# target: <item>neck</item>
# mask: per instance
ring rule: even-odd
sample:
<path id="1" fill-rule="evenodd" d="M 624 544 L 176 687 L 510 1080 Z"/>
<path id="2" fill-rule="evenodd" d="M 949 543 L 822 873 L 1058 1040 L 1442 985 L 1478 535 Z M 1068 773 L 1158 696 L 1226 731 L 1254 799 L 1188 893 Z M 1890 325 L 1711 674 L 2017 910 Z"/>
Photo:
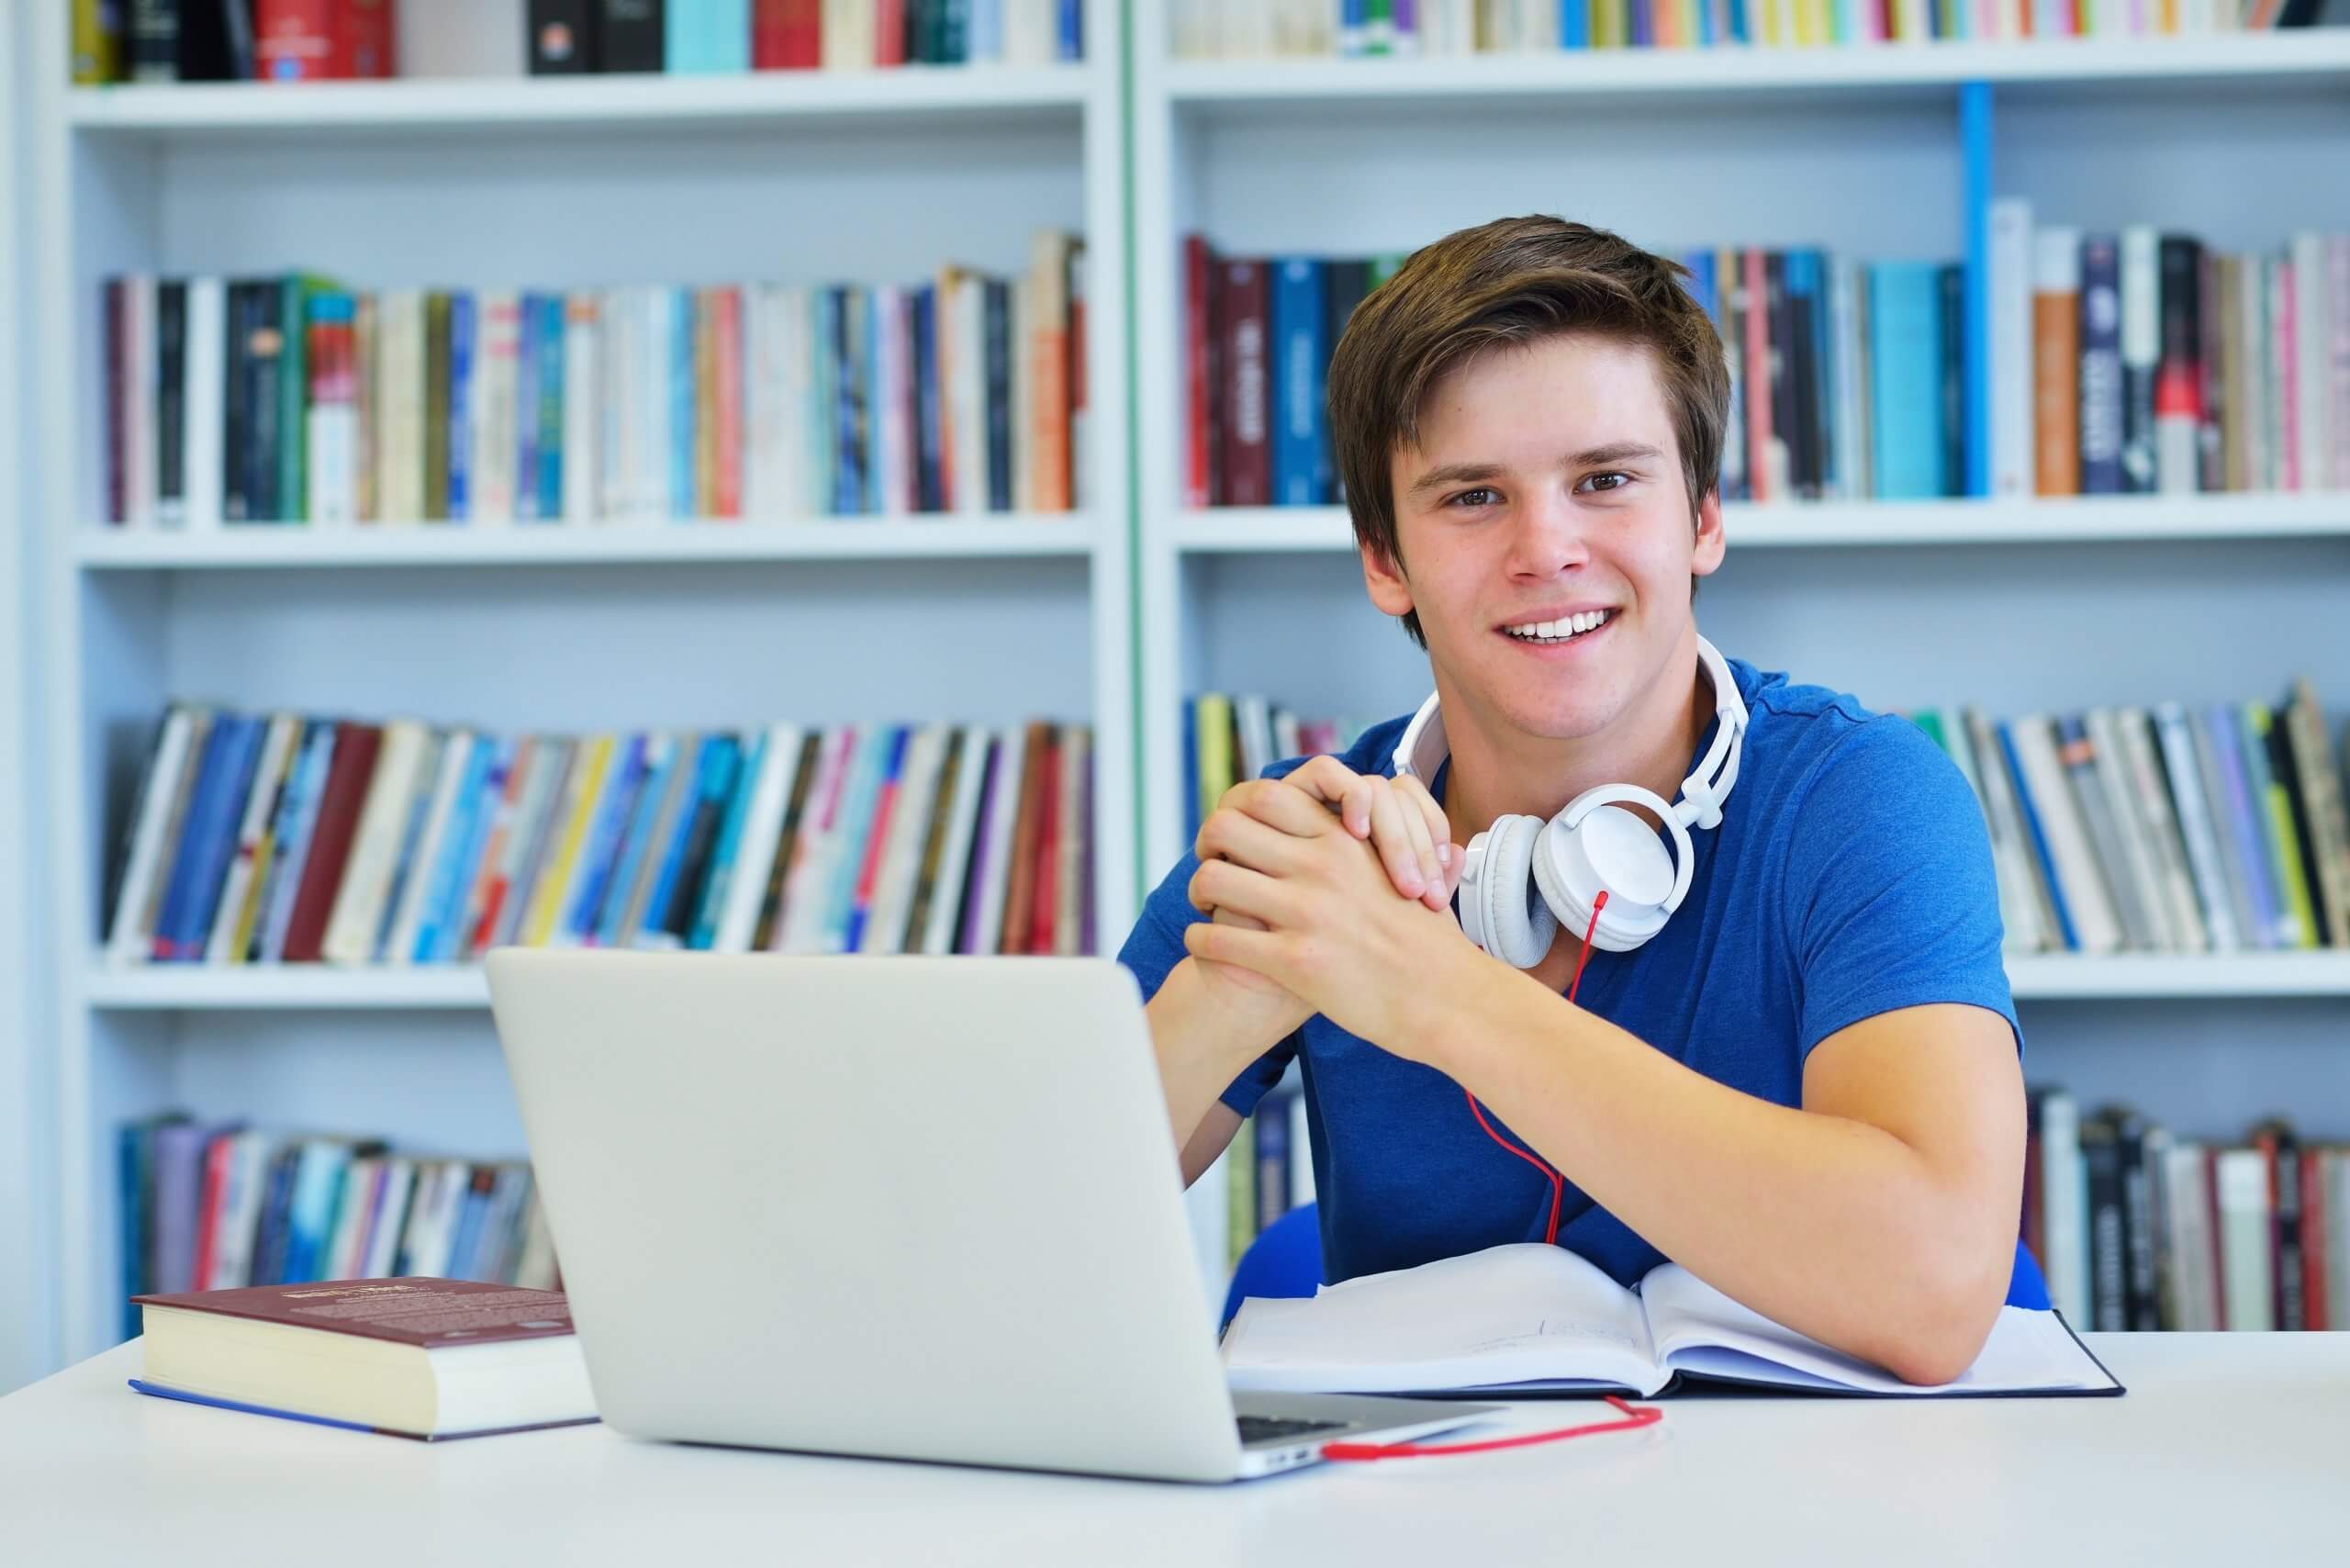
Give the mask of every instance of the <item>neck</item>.
<path id="1" fill-rule="evenodd" d="M 1611 783 L 1639 784 L 1671 802 L 1675 797 L 1717 704 L 1698 657 L 1695 624 L 1688 627 L 1651 688 L 1636 695 L 1614 722 L 1593 734 L 1561 739 L 1529 734 L 1450 687 L 1441 670 L 1436 677 L 1451 755 L 1444 805 L 1456 839 L 1463 843 L 1505 813 L 1550 818 L 1584 790 Z"/>

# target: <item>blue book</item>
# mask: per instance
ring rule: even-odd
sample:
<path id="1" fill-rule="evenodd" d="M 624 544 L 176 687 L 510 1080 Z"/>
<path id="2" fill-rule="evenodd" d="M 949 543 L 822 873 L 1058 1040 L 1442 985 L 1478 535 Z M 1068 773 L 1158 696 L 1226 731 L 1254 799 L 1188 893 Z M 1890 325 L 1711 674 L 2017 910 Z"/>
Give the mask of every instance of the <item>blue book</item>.
<path id="1" fill-rule="evenodd" d="M 677 813 L 668 843 L 657 862 L 644 911 L 643 929 L 670 932 L 682 941 L 685 930 L 668 925 L 666 918 L 677 896 L 677 883 L 696 832 L 709 833 L 703 823 L 723 808 L 732 779 L 732 765 L 740 745 L 733 735 L 722 734 L 705 737 L 694 760 L 688 795 Z M 670 945 L 656 938 L 655 945 Z"/>
<path id="2" fill-rule="evenodd" d="M 197 816 L 207 780 L 222 764 L 231 716 L 225 713 L 214 713 L 207 729 L 202 747 L 188 766 L 195 767 L 194 782 L 188 786 L 186 804 L 181 813 L 176 841 L 172 850 L 172 866 L 164 882 L 164 891 L 158 903 L 154 928 L 150 939 L 150 957 L 157 960 L 171 960 L 176 954 L 176 935 L 184 923 L 183 909 L 189 898 L 196 852 L 193 834 L 188 831 Z"/>
<path id="3" fill-rule="evenodd" d="M 1734 42 L 1742 44 L 1751 41 L 1752 30 L 1748 0 L 1729 0 L 1729 8 L 1730 39 Z"/>
<path id="4" fill-rule="evenodd" d="M 1084 59 L 1082 24 L 1082 0 L 1060 0 L 1058 17 L 1058 58 L 1065 62 L 1079 62 Z"/>
<path id="5" fill-rule="evenodd" d="M 1875 495 L 1882 498 L 1926 498 L 1942 495 L 1942 473 L 1940 407 L 1942 382 L 1939 265 L 1935 263 L 1874 263 L 1868 268 L 1871 354 L 1870 385 Z"/>
<path id="6" fill-rule="evenodd" d="M 687 942 L 689 950 L 709 951 L 714 940 L 716 924 L 722 912 L 733 875 L 745 820 L 770 742 L 767 731 L 758 732 L 737 770 Z"/>
<path id="7" fill-rule="evenodd" d="M 325 1138 L 305 1141 L 296 1165 L 287 1219 L 287 1246 L 281 1282 L 302 1283 L 319 1279 L 325 1261 L 323 1252 L 336 1217 L 337 1204 L 352 1151 L 346 1146 Z"/>
<path id="8" fill-rule="evenodd" d="M 179 956 L 184 961 L 203 961 L 229 867 L 235 857 L 241 818 L 253 787 L 269 721 L 256 716 L 238 716 L 229 721 L 234 725 L 218 790 L 205 804 L 203 819 L 190 825 L 197 834 L 197 859 L 184 925 L 177 935 Z"/>
<path id="9" fill-rule="evenodd" d="M 878 515 L 885 510 L 883 492 L 886 476 L 882 472 L 880 431 L 884 417 L 876 397 L 882 360 L 882 300 L 879 289 L 859 290 L 861 308 L 856 328 L 860 335 L 864 388 L 861 465 L 864 483 L 859 511 Z"/>
<path id="10" fill-rule="evenodd" d="M 561 520 L 563 513 L 563 420 L 565 369 L 565 301 L 563 294 L 542 294 L 537 300 L 543 319 L 538 340 L 538 396 L 535 408 L 525 409 L 525 418 L 535 418 L 537 429 L 535 474 L 536 514 L 541 520 Z M 532 484 L 532 472 L 525 468 L 522 484 Z"/>
<path id="11" fill-rule="evenodd" d="M 671 398 L 670 503 L 672 521 L 697 516 L 697 403 L 696 362 L 697 302 L 694 289 L 681 286 L 670 292 L 671 329 L 668 387 Z"/>
<path id="12" fill-rule="evenodd" d="M 846 952 L 845 941 L 866 838 L 869 832 L 874 801 L 891 747 L 890 728 L 866 728 L 853 730 L 849 744 L 855 748 L 835 827 L 834 859 L 825 890 L 824 915 L 817 951 L 828 953 Z"/>
<path id="13" fill-rule="evenodd" d="M 282 951 L 283 935 L 298 883 L 311 824 L 315 819 L 318 790 L 324 778 L 337 732 L 332 720 L 309 721 L 277 803 L 271 829 L 272 858 L 255 895 L 256 914 L 248 945 L 248 960 L 258 962 L 276 958 Z"/>
<path id="14" fill-rule="evenodd" d="M 464 813 L 450 833 L 456 851 L 444 881 L 423 912 L 415 955 L 416 962 L 452 962 L 458 958 L 466 935 L 465 915 L 483 857 L 504 801 L 519 743 L 512 739 L 478 736 L 460 793 Z"/>
<path id="15" fill-rule="evenodd" d="M 642 872 L 671 771 L 677 766 L 677 742 L 669 736 L 655 736 L 648 741 L 646 771 L 625 830 L 620 853 L 596 921 L 595 943 L 606 946 L 623 946 L 632 934 L 622 929 L 632 894 Z"/>
<path id="16" fill-rule="evenodd" d="M 665 66 L 670 73 L 721 73 L 750 71 L 750 0 L 667 0 L 664 18 Z"/>
<path id="17" fill-rule="evenodd" d="M 140 1394 L 234 1412 L 428 1442 L 446 1441 L 552 1427 L 594 1423 L 599 1417 L 588 1417 L 523 1428 L 509 1428 L 442 1434 L 410 1432 L 194 1393 L 142 1379 L 126 1379 L 129 1387 Z M 126 1338 L 139 1333 L 137 1304 L 125 1304 L 131 1316 Z"/>
<path id="18" fill-rule="evenodd" d="M 1199 799 L 1198 718 L 1196 699 L 1188 697 L 1183 700 L 1182 744 L 1182 786 L 1178 794 L 1184 803 L 1185 845 L 1193 844 L 1203 824 Z"/>
<path id="19" fill-rule="evenodd" d="M 413 861 L 431 811 L 431 782 L 437 778 L 443 737 L 428 734 L 419 763 L 419 777 L 425 786 L 413 791 L 370 950 L 371 961 L 385 962 L 408 881 L 418 873 Z"/>
<path id="20" fill-rule="evenodd" d="M 872 808 L 864 814 L 867 842 L 853 857 L 858 870 L 851 884 L 851 903 L 845 927 L 844 951 L 857 952 L 868 915 L 870 896 L 876 890 L 863 885 L 863 864 L 893 829 L 895 811 L 902 807 L 899 788 L 912 733 L 911 726 L 897 726 L 890 734 L 886 756 L 874 790 Z M 892 822 L 874 820 L 883 799 L 892 801 Z"/>
<path id="21" fill-rule="evenodd" d="M 290 1143 L 278 1147 L 267 1159 L 263 1179 L 263 1195 L 256 1223 L 247 1284 L 274 1284 L 285 1282 L 290 1240 L 289 1215 L 301 1154 L 301 1145 Z"/>
<path id="22" fill-rule="evenodd" d="M 1718 290 L 1717 285 L 1717 253 L 1710 249 L 1686 252 L 1681 259 L 1688 270 L 1687 291 L 1720 331 L 1721 322 Z"/>
<path id="23" fill-rule="evenodd" d="M 2118 236 L 2110 232 L 2085 234 L 2081 246 L 2078 398 L 2080 478 L 2082 494 L 2109 494 L 2123 492 L 2122 442 L 2123 420 L 2122 375 L 2120 331 L 2120 265 Z"/>
<path id="24" fill-rule="evenodd" d="M 936 289 L 925 284 L 911 291 L 909 316 L 913 348 L 917 510 L 934 512 L 944 510 L 944 453 L 942 440 L 942 399 L 936 332 Z"/>
<path id="25" fill-rule="evenodd" d="M 2257 948 L 2277 948 L 2283 903 L 2265 846 L 2266 835 L 2261 824 L 2266 802 L 2255 800 L 2235 711 L 2226 703 L 2214 703 L 2194 717 L 2207 731 L 2226 798 L 2211 804 L 2225 818 L 2223 829 L 2231 837 L 2244 871 L 2244 879 L 2257 929 L 2247 933 L 2247 946 Z"/>
<path id="26" fill-rule="evenodd" d="M 861 309 L 861 295 L 853 286 L 836 286 L 824 290 L 825 308 L 822 338 L 817 356 L 820 367 L 833 390 L 833 512 L 840 516 L 855 515 L 863 510 L 864 485 L 863 388 L 861 375 L 862 333 L 852 333 L 852 321 Z"/>
<path id="27" fill-rule="evenodd" d="M 618 772 L 611 777 L 587 845 L 583 847 L 581 885 L 563 930 L 572 938 L 582 942 L 592 941 L 599 912 L 619 853 L 622 830 L 629 819 L 645 771 L 648 736 L 639 734 L 631 736 Z"/>
<path id="28" fill-rule="evenodd" d="M 482 787 L 497 748 L 496 738 L 487 733 L 470 736 L 469 748 L 431 868 L 425 871 L 417 930 L 408 956 L 411 962 L 429 962 L 439 938 L 439 922 L 451 899 L 453 886 L 461 879 L 459 864 L 475 820 L 482 806 Z"/>
<path id="29" fill-rule="evenodd" d="M 487 1167 L 468 1167 L 465 1193 L 461 1200 L 449 1251 L 448 1278 L 472 1279 L 477 1277 L 476 1260 L 482 1225 L 490 1199 L 480 1179 Z"/>
<path id="30" fill-rule="evenodd" d="M 1273 266 L 1271 313 L 1273 437 L 1273 500 L 1277 505 L 1308 506 L 1324 504 L 1331 489 L 1325 391 L 1328 348 L 1326 342 L 1325 269 L 1320 262 L 1294 257 L 1279 260 Z"/>
<path id="31" fill-rule="evenodd" d="M 449 298 L 448 472 L 445 517 L 452 521 L 464 521 L 470 515 L 471 472 L 474 461 L 472 437 L 476 330 L 476 302 L 474 293 L 455 290 Z"/>
<path id="32" fill-rule="evenodd" d="M 1561 48 L 1568 50 L 1587 50 L 1590 46 L 1590 0 L 1559 0 L 1559 31 Z"/>
<path id="33" fill-rule="evenodd" d="M 2014 745 L 2009 722 L 2001 720 L 1995 726 L 2015 799 L 2041 873 L 2065 950 L 2078 951 L 2080 946 L 2042 825 L 2041 818 Z"/>

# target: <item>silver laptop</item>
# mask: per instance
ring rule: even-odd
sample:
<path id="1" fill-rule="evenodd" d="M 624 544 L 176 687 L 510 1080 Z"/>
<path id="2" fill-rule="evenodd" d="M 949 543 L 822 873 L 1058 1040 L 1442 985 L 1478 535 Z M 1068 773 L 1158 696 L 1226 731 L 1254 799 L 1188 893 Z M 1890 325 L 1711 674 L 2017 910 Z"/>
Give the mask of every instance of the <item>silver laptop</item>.
<path id="1" fill-rule="evenodd" d="M 493 1007 L 599 1411 L 608 1425 L 636 1438 L 1204 1482 L 1249 1478 L 1315 1462 L 1329 1439 L 1399 1439 L 1462 1425 L 1493 1406 L 1329 1396 L 1232 1396 L 1225 1382 L 1186 1226 L 1177 1159 L 1136 980 L 1111 959 L 742 956 L 500 949 L 487 958 Z"/>

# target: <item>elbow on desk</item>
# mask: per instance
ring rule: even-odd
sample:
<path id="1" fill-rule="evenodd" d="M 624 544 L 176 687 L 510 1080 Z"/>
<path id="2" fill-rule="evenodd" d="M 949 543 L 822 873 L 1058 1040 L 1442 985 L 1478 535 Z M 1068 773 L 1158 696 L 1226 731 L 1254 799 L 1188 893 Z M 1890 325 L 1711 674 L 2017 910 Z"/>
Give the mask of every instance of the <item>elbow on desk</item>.
<path id="1" fill-rule="evenodd" d="M 1918 1386 L 1934 1386 L 1953 1382 L 1974 1365 L 1996 1324 L 2006 1296 L 2008 1280 L 2004 1270 L 1969 1268 L 1942 1270 L 1939 1277 L 1923 1277 L 1906 1293 L 1891 1319 L 1901 1327 L 1873 1359 L 1900 1380 Z"/>

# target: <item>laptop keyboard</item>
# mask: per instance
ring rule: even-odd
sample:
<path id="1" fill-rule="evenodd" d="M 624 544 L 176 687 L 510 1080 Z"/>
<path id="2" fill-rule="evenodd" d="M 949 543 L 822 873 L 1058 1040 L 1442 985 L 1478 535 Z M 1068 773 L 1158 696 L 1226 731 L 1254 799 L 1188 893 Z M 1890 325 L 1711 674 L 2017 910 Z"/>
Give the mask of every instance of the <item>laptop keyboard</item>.
<path id="1" fill-rule="evenodd" d="M 1328 1420 L 1291 1419 L 1237 1414 L 1236 1417 L 1240 1440 L 1245 1445 L 1278 1439 L 1309 1433 L 1338 1430 L 1345 1427 L 1347 1423 Z"/>

